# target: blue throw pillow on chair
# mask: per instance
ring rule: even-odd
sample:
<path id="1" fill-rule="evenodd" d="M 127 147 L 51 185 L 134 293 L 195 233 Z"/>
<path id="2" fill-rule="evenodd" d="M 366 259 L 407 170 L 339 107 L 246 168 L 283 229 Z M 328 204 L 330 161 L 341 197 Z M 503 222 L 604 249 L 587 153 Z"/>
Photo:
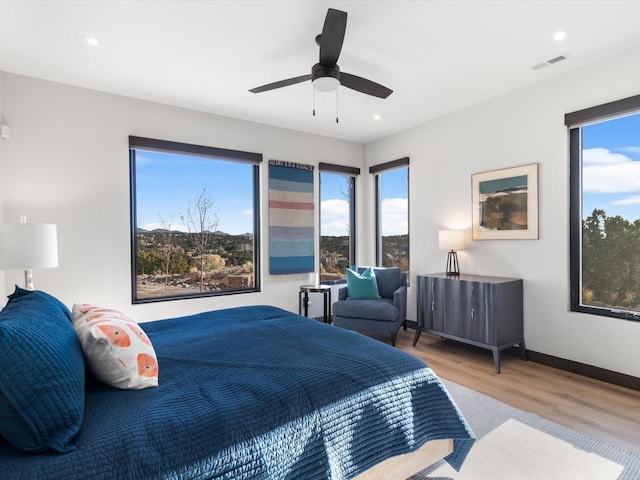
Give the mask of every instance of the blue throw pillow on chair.
<path id="1" fill-rule="evenodd" d="M 375 268 L 374 271 L 378 287 L 379 295 L 383 298 L 388 298 L 393 299 L 394 293 L 402 284 L 403 276 L 404 275 L 398 267 L 388 267 L 386 268 Z"/>
<path id="2" fill-rule="evenodd" d="M 371 267 L 365 270 L 361 275 L 349 269 L 346 270 L 347 288 L 347 299 L 376 299 L 380 298 L 375 273 Z"/>

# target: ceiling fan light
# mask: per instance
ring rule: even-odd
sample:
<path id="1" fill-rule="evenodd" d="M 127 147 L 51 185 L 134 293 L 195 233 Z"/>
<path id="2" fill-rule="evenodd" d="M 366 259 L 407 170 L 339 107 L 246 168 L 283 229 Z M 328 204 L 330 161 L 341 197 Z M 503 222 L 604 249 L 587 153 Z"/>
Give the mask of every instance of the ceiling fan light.
<path id="1" fill-rule="evenodd" d="M 340 81 L 334 77 L 327 76 L 325 77 L 320 77 L 313 80 L 313 86 L 316 91 L 323 92 L 331 92 L 337 90 L 340 85 Z"/>

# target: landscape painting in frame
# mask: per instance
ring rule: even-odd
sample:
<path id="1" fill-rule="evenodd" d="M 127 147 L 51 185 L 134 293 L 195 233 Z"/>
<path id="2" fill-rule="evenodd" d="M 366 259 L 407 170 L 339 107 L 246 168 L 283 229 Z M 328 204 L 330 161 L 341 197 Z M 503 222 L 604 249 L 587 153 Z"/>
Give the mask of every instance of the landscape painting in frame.
<path id="1" fill-rule="evenodd" d="M 538 163 L 523 166 L 472 174 L 472 201 L 473 205 L 472 218 L 472 236 L 473 240 L 496 239 L 538 239 Z"/>

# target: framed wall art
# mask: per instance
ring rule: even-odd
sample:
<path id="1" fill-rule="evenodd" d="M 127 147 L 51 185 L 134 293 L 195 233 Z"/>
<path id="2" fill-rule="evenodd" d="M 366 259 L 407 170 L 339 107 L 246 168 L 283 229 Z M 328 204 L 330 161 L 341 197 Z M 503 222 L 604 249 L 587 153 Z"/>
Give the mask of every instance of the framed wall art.
<path id="1" fill-rule="evenodd" d="M 497 239 L 538 239 L 538 163 L 515 167 L 472 174 L 472 238 L 476 240 Z"/>
<path id="2" fill-rule="evenodd" d="M 270 159 L 269 164 L 269 255 L 270 275 L 315 272 L 315 236 L 314 225 L 315 219 L 314 188 L 314 166 Z"/>

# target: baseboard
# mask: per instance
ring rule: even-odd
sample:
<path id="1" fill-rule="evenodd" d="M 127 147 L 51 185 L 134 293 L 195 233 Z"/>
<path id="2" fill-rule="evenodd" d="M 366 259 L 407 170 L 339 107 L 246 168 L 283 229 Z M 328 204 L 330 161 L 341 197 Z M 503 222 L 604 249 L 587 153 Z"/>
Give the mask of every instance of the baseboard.
<path id="1" fill-rule="evenodd" d="M 617 372 L 574 361 L 537 352 L 527 350 L 529 360 L 566 371 L 627 388 L 640 391 L 640 378 Z"/>
<path id="2" fill-rule="evenodd" d="M 602 381 L 633 390 L 640 391 L 640 378 L 578 362 L 533 351 L 527 350 L 528 359 L 531 361 L 569 372 L 581 375 L 597 380 Z M 407 320 L 407 326 L 412 329 L 417 329 L 417 322 L 409 320 Z M 519 356 L 519 347 L 514 349 Z"/>

